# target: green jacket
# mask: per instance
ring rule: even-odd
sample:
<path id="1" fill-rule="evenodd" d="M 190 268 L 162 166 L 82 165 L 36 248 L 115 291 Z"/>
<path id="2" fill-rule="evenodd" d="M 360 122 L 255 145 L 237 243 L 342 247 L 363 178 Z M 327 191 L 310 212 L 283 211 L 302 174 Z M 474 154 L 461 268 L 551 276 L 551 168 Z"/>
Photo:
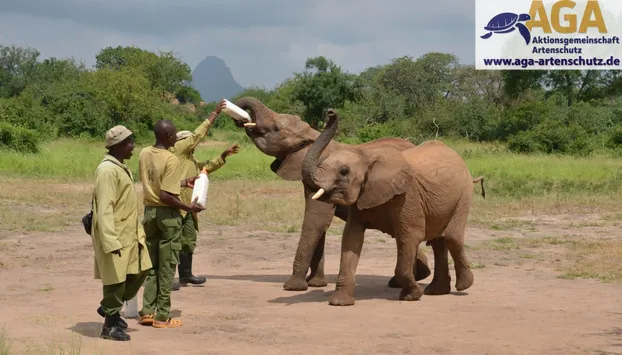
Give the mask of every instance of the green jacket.
<path id="1" fill-rule="evenodd" d="M 138 207 L 138 198 L 134 186 L 134 179 L 129 169 L 115 158 L 107 154 L 96 169 L 93 196 L 93 207 L 92 242 L 95 256 L 94 271 L 94 279 L 101 279 L 104 285 L 116 284 L 125 281 L 127 274 L 137 274 L 139 270 L 144 271 L 153 267 L 149 255 L 146 251 L 145 234 L 142 225 L 139 220 Z M 110 253 L 121 248 L 121 257 Z M 139 261 L 139 243 L 143 248 Z"/>

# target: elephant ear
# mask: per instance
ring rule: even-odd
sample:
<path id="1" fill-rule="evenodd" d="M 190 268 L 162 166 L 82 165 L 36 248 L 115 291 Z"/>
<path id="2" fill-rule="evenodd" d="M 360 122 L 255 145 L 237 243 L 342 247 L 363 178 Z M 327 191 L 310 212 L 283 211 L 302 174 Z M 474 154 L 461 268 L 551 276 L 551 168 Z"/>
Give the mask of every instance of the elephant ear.
<path id="1" fill-rule="evenodd" d="M 397 195 L 405 193 L 413 178 L 413 171 L 411 166 L 399 151 L 393 148 L 384 147 L 366 149 L 365 152 L 370 161 L 363 186 L 357 201 L 357 206 L 359 210 L 369 209 L 384 204 Z"/>

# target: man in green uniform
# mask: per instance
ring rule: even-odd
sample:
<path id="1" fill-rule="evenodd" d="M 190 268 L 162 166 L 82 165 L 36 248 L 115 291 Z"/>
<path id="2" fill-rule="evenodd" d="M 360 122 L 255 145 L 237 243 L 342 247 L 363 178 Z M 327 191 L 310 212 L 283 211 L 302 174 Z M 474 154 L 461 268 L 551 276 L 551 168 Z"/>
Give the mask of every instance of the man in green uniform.
<path id="1" fill-rule="evenodd" d="M 192 187 L 196 176 L 189 179 L 180 180 L 181 171 L 179 167 L 179 161 L 168 149 L 176 142 L 176 127 L 171 121 L 161 120 L 156 123 L 154 130 L 156 141 L 154 145 L 143 149 L 139 156 L 139 171 L 143 188 L 144 206 L 145 206 L 143 224 L 146 235 L 146 244 L 153 263 L 153 268 L 147 277 L 143 294 L 143 308 L 139 313 L 141 317 L 139 324 L 149 324 L 157 328 L 172 328 L 182 326 L 182 321 L 171 319 L 170 314 L 171 301 L 170 296 L 176 266 L 179 262 L 179 252 L 181 248 L 181 240 L 182 217 L 180 210 L 197 213 L 203 209 L 194 202 L 189 206 L 179 201 L 180 186 L 187 186 Z"/>
<path id="2" fill-rule="evenodd" d="M 95 278 L 103 281 L 103 298 L 97 312 L 105 318 L 100 337 L 107 339 L 126 341 L 130 340 L 130 336 L 123 331 L 127 328 L 127 323 L 121 319 L 119 313 L 123 306 L 123 302 L 130 300 L 136 296 L 147 275 L 147 271 L 152 268 L 151 260 L 146 248 L 145 235 L 138 217 L 138 200 L 131 172 L 123 162 L 131 158 L 134 147 L 133 133 L 125 127 L 120 125 L 112 128 L 106 133 L 106 147 L 109 151 L 96 169 L 93 196 L 93 215 L 91 232 L 95 258 L 94 268 Z"/>
<path id="3" fill-rule="evenodd" d="M 196 128 L 194 132 L 186 131 L 182 131 L 178 132 L 176 137 L 177 141 L 174 146 L 168 149 L 179 159 L 182 177 L 186 178 L 196 176 L 200 173 L 201 169 L 206 168 L 208 174 L 217 170 L 225 164 L 227 157 L 238 152 L 239 147 L 235 144 L 223 152 L 216 158 L 202 162 L 197 161 L 194 156 L 194 152 L 196 147 L 205 136 L 224 106 L 226 101 L 222 100 L 216 108 L 203 123 Z M 193 255 L 196 245 L 198 229 L 198 221 L 196 213 L 187 213 L 183 210 L 181 213 L 183 217 L 182 226 L 180 261 L 178 268 L 179 276 L 179 283 L 173 284 L 173 290 L 178 290 L 180 285 L 184 286 L 188 283 L 195 284 L 202 284 L 206 282 L 206 277 L 197 277 L 192 274 L 192 269 Z M 180 198 L 183 203 L 187 204 L 191 204 L 192 188 L 181 188 Z"/>

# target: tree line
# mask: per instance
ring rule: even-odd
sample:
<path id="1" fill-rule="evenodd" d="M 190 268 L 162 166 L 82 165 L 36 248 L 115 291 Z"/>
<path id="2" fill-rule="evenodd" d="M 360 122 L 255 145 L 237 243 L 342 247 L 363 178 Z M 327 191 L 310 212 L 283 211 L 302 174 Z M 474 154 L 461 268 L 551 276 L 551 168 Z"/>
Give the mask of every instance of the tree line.
<path id="1" fill-rule="evenodd" d="M 406 56 L 393 59 L 390 63 L 371 67 L 358 74 L 349 73 L 331 60 L 322 56 L 307 59 L 304 68 L 273 88 L 249 87 L 236 97 L 255 96 L 275 111 L 297 114 L 314 127 L 321 129 L 324 111 L 328 108 L 338 109 L 341 117 L 338 140 L 359 143 L 386 136 L 405 137 L 416 143 L 436 137 L 460 137 L 479 142 L 500 142 L 506 144 L 509 150 L 521 153 L 557 153 L 586 156 L 596 151 L 608 150 L 614 153 L 622 150 L 622 76 L 619 71 L 548 71 L 544 70 L 516 71 L 475 70 L 473 66 L 460 64 L 456 56 L 450 53 L 431 52 L 416 58 Z M 155 53 L 134 47 L 106 47 L 97 54 L 95 68 L 88 68 L 70 58 L 39 59 L 40 54 L 36 49 L 0 45 L 0 146 L 24 152 L 37 152 L 40 141 L 62 137 L 101 139 L 108 128 L 117 124 L 124 124 L 137 133 L 138 139 L 151 139 L 151 130 L 157 119 L 171 119 L 182 129 L 191 129 L 209 114 L 216 103 L 204 103 L 199 94 L 191 85 L 191 69 L 171 52 Z M 217 120 L 217 126 L 224 129 L 232 126 L 230 120 Z"/>

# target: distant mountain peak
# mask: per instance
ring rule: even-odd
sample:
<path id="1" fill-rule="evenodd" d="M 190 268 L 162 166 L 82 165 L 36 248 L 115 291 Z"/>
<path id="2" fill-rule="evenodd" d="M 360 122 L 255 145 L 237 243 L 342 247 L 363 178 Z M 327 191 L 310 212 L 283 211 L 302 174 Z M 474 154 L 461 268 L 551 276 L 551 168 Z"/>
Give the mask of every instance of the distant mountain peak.
<path id="1" fill-rule="evenodd" d="M 244 90 L 244 89 L 234 78 L 229 67 L 226 64 L 224 60 L 216 56 L 208 56 L 198 64 L 192 73 L 192 83 L 194 88 L 199 91 L 204 101 L 208 102 L 217 101 L 223 98 L 231 99 Z"/>

